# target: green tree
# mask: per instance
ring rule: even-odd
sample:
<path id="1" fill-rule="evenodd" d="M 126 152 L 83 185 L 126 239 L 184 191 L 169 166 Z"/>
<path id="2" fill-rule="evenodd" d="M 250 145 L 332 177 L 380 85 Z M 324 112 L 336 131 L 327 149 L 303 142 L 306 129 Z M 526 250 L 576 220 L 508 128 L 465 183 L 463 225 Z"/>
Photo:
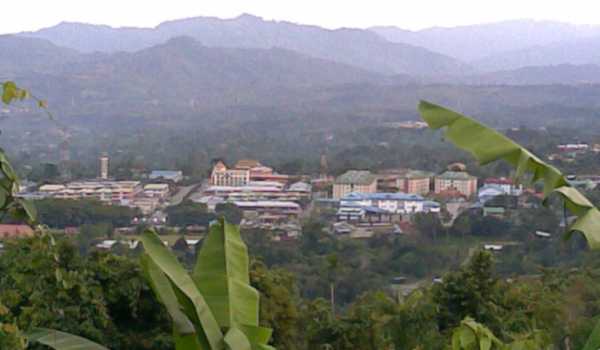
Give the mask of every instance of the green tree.
<path id="1" fill-rule="evenodd" d="M 433 289 L 432 301 L 439 307 L 438 320 L 439 329 L 443 330 L 456 327 L 465 317 L 469 316 L 481 322 L 495 326 L 500 326 L 496 311 L 500 291 L 498 287 L 498 279 L 492 275 L 493 264 L 491 255 L 487 252 L 479 251 L 473 255 L 468 265 L 458 271 L 445 275 L 443 283 L 435 285 Z"/>

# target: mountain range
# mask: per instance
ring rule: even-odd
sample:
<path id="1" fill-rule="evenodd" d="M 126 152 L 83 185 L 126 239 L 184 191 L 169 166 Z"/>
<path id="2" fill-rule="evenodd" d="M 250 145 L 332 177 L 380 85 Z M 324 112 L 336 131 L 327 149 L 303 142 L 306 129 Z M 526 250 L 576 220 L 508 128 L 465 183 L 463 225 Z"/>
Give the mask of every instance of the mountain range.
<path id="1" fill-rule="evenodd" d="M 435 28 L 414 32 L 388 27 L 333 30 L 287 22 L 267 21 L 249 14 L 231 19 L 201 17 L 165 22 L 154 28 L 118 28 L 78 23 L 64 23 L 34 32 L 0 36 L 0 79 L 15 79 L 50 101 L 54 111 L 65 117 L 107 118 L 108 124 L 126 116 L 174 122 L 211 118 L 223 123 L 252 115 L 305 116 L 341 126 L 339 119 L 351 116 L 383 120 L 415 117 L 414 106 L 422 98 L 456 106 L 465 111 L 488 112 L 498 120 L 511 120 L 500 108 L 509 112 L 539 110 L 540 104 L 552 103 L 560 105 L 554 110 L 569 111 L 588 119 L 590 110 L 572 110 L 580 103 L 590 103 L 600 81 L 599 28 L 591 26 L 581 27 L 554 22 L 518 21 L 452 28 Z"/>
<path id="2" fill-rule="evenodd" d="M 48 40 L 57 45 L 88 53 L 96 51 L 110 53 L 121 51 L 133 52 L 159 44 L 177 36 L 189 36 L 210 47 L 259 48 L 263 49 L 278 48 L 291 50 L 314 57 L 343 63 L 380 73 L 397 74 L 430 75 L 444 73 L 450 74 L 468 72 L 469 67 L 455 59 L 413 45 L 391 42 L 370 31 L 355 29 L 329 30 L 315 26 L 301 25 L 286 22 L 266 21 L 252 15 L 243 15 L 233 19 L 219 19 L 207 17 L 200 17 L 167 22 L 161 24 L 154 28 L 114 28 L 103 26 L 78 23 L 62 23 L 56 26 L 31 33 L 22 33 L 21 36 Z"/>

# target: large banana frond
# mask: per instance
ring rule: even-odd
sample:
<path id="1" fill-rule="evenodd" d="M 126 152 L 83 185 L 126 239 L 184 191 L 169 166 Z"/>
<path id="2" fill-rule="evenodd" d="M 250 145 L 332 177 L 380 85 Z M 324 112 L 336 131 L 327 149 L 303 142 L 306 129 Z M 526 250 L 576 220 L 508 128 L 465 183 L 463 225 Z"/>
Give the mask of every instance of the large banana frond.
<path id="1" fill-rule="evenodd" d="M 187 272 L 172 253 L 165 247 L 156 233 L 149 229 L 140 237 L 147 255 L 147 260 L 144 265 L 146 273 L 153 279 L 151 283 L 155 292 L 164 304 L 174 321 L 176 333 L 180 342 L 188 344 L 189 338 L 184 336 L 190 334 L 188 319 L 195 325 L 198 341 L 204 345 L 198 349 L 220 350 L 224 348 L 223 334 L 206 301 Z M 175 296 L 179 306 L 175 305 L 172 292 Z M 154 265 L 160 270 L 155 270 Z M 167 280 L 170 285 L 166 285 Z M 189 349 L 197 350 L 190 347 Z M 182 316 L 186 316 L 187 320 Z"/>
<path id="2" fill-rule="evenodd" d="M 445 137 L 457 146 L 469 152 L 483 165 L 498 160 L 503 159 L 516 168 L 516 180 L 520 179 L 526 173 L 531 174 L 533 182 L 541 180 L 544 185 L 544 203 L 551 194 L 558 194 L 563 198 L 566 208 L 577 217 L 567 231 L 569 236 L 575 232 L 581 232 L 587 240 L 591 249 L 600 249 L 600 211 L 576 189 L 570 186 L 566 179 L 559 170 L 543 161 L 526 149 L 502 134 L 470 118 L 453 111 L 422 100 L 419 106 L 419 111 L 422 117 L 432 130 L 446 127 Z"/>
<path id="3" fill-rule="evenodd" d="M 249 259 L 246 245 L 241 238 L 238 226 L 227 223 L 223 218 L 211 225 L 209 233 L 202 246 L 193 273 L 193 278 L 216 318 L 221 326 L 229 329 L 225 339 L 227 345 L 232 349 L 251 349 L 264 348 L 270 339 L 271 330 L 259 327 L 259 293 L 250 285 L 249 276 Z"/>
<path id="4" fill-rule="evenodd" d="M 29 342 L 36 342 L 47 346 L 57 350 L 108 350 L 108 349 L 98 344 L 84 338 L 74 335 L 50 329 L 42 328 L 36 328 L 25 334 L 25 336 Z"/>

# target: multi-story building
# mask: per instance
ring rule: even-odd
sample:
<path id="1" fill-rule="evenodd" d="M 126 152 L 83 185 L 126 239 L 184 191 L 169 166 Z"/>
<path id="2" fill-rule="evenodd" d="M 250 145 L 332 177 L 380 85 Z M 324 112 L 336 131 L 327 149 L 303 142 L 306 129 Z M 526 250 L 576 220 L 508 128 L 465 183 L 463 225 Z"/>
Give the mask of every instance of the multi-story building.
<path id="1" fill-rule="evenodd" d="M 214 186 L 243 186 L 247 184 L 250 180 L 250 169 L 245 167 L 238 169 L 237 168 L 229 169 L 227 167 L 221 160 L 214 165 L 211 175 L 210 184 Z"/>
<path id="2" fill-rule="evenodd" d="M 377 180 L 375 176 L 368 171 L 363 171 L 351 170 L 337 177 L 333 185 L 333 199 L 339 199 L 352 192 L 369 193 L 375 193 L 377 190 Z"/>
<path id="3" fill-rule="evenodd" d="M 400 191 L 411 194 L 415 194 L 424 195 L 430 192 L 431 184 L 432 173 L 423 171 L 409 171 L 404 177 L 399 179 L 399 187 Z"/>
<path id="4" fill-rule="evenodd" d="M 409 215 L 418 213 L 429 212 L 437 213 L 441 210 L 439 203 L 427 200 L 419 195 L 402 193 L 350 193 L 340 199 L 339 208 L 337 214 L 338 220 L 343 221 L 359 221 L 370 215 L 387 215 L 390 219 L 394 215 Z"/>
<path id="5" fill-rule="evenodd" d="M 431 204 L 431 202 L 416 194 L 396 193 L 350 193 L 340 199 L 340 208 L 347 207 L 374 207 L 393 214 L 412 214 L 422 212 L 436 211 Z M 433 208 L 435 210 L 429 210 Z"/>
<path id="6" fill-rule="evenodd" d="M 143 191 L 145 196 L 148 197 L 153 198 L 157 198 L 160 200 L 165 199 L 169 194 L 169 185 L 167 184 L 148 184 L 144 186 Z"/>
<path id="7" fill-rule="evenodd" d="M 447 171 L 435 177 L 434 189 L 435 193 L 441 193 L 454 190 L 467 197 L 470 197 L 477 192 L 477 178 L 468 174 L 468 173 L 460 171 Z"/>
<path id="8" fill-rule="evenodd" d="M 386 189 L 386 191 L 397 191 L 406 193 L 424 195 L 430 192 L 431 188 L 431 180 L 435 174 L 429 172 L 416 170 L 404 169 L 390 169 L 392 170 L 387 170 L 377 175 L 378 179 L 378 190 Z"/>
<path id="9" fill-rule="evenodd" d="M 249 216 L 252 212 L 260 216 L 268 215 L 272 217 L 283 218 L 297 218 L 301 212 L 301 208 L 300 205 L 294 202 L 284 201 L 237 201 L 233 203 L 243 211 L 245 216 Z"/>
<path id="10" fill-rule="evenodd" d="M 79 181 L 77 182 L 71 182 L 64 185 L 44 185 L 39 188 L 39 192 L 55 198 L 66 199 L 94 199 L 112 204 L 124 205 L 128 205 L 141 190 L 140 182 L 136 181 Z"/>

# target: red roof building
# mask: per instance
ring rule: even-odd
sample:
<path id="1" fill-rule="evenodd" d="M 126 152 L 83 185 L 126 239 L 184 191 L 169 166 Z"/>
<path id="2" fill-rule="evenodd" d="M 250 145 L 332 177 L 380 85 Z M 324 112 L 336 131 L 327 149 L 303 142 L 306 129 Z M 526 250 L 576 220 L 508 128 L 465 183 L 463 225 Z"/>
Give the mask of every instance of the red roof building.
<path id="1" fill-rule="evenodd" d="M 0 224 L 0 239 L 20 238 L 29 237 L 33 236 L 34 232 L 32 228 L 26 225 Z"/>

